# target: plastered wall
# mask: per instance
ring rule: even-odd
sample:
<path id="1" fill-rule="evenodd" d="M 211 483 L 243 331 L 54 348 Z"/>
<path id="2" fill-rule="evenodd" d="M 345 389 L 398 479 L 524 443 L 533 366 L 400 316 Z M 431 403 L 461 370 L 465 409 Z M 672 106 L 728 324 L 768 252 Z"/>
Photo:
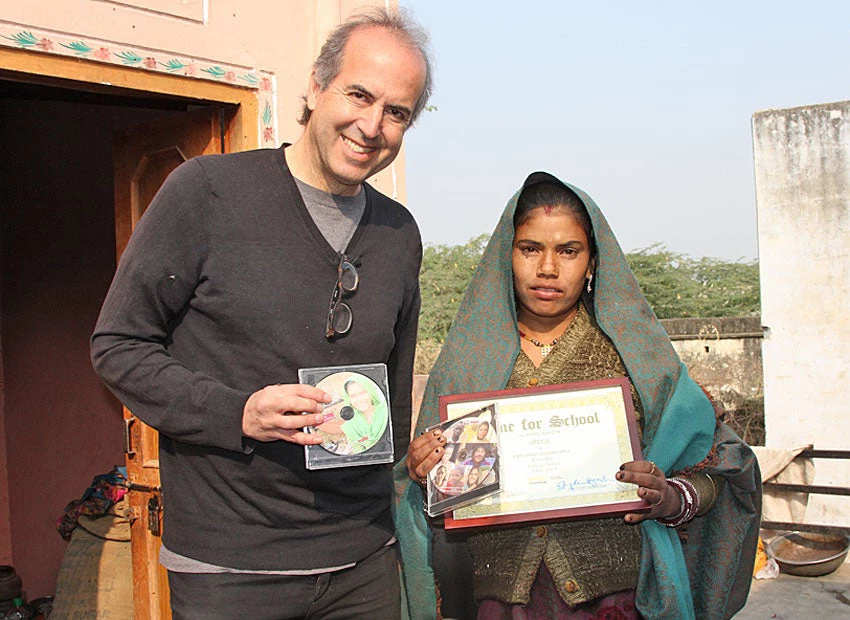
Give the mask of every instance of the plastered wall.
<path id="1" fill-rule="evenodd" d="M 670 335 L 673 345 L 692 377 L 712 395 L 723 409 L 735 410 L 747 401 L 760 399 L 763 395 L 761 347 L 762 333 L 760 317 L 715 317 L 705 318 L 662 319 L 662 324 Z"/>
<path id="2" fill-rule="evenodd" d="M 850 425 L 848 421 L 848 397 L 850 386 L 850 321 L 846 320 L 850 301 L 850 113 L 850 101 L 759 112 L 753 118 L 762 309 L 762 322 L 766 328 L 763 344 L 763 356 L 767 447 L 791 447 L 811 443 L 820 449 L 850 449 Z M 813 495 L 806 518 L 810 522 L 850 524 L 850 503 L 847 499 Z M 850 486 L 850 468 L 845 461 L 817 461 L 816 484 Z"/>

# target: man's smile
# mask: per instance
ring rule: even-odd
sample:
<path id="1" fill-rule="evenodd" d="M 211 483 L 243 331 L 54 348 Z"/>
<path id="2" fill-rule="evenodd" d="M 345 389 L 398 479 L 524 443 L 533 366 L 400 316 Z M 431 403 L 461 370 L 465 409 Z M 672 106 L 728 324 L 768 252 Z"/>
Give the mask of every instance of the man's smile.
<path id="1" fill-rule="evenodd" d="M 350 149 L 356 153 L 361 154 L 369 154 L 376 151 L 378 147 L 371 147 L 362 145 L 345 136 L 341 136 L 343 141 Z"/>

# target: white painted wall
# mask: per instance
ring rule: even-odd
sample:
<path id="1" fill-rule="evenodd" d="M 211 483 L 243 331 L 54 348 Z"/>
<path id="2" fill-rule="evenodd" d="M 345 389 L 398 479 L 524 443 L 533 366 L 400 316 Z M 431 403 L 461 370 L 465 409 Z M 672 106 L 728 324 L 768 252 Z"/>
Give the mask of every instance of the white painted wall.
<path id="1" fill-rule="evenodd" d="M 767 447 L 788 447 L 811 443 L 817 448 L 850 450 L 850 245 L 850 101 L 780 110 L 756 112 L 753 119 L 762 309 L 762 322 L 767 328 L 763 344 L 763 357 Z M 850 525 L 850 498 L 822 496 L 812 496 L 806 521 Z M 850 486 L 850 464 L 846 461 L 817 460 L 816 484 Z"/>

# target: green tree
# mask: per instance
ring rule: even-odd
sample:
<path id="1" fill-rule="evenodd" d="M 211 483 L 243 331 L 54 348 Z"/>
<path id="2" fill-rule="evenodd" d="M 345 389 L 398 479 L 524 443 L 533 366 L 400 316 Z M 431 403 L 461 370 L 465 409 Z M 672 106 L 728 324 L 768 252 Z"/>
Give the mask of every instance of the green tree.
<path id="1" fill-rule="evenodd" d="M 657 244 L 625 255 L 648 301 L 659 318 L 675 318 L 755 315 L 759 313 L 760 306 L 758 261 L 725 261 L 713 258 L 695 258 L 668 250 L 663 245 Z"/>
<path id="2" fill-rule="evenodd" d="M 443 342 L 467 287 L 473 272 L 489 239 L 489 235 L 483 234 L 471 239 L 466 244 L 457 246 L 428 244 L 424 249 L 420 281 L 422 300 L 422 310 L 420 314 L 419 339 Z"/>
<path id="3" fill-rule="evenodd" d="M 700 304 L 697 316 L 751 316 L 760 314 L 760 286 L 758 261 L 740 261 L 731 262 L 710 258 L 700 258 L 694 265 L 694 279 L 702 286 L 699 294 Z"/>

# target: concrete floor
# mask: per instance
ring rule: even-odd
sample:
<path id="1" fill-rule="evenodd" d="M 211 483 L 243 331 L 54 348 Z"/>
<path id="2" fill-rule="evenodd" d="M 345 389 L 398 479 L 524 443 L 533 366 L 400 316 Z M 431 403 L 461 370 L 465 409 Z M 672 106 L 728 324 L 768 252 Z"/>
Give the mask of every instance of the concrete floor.
<path id="1" fill-rule="evenodd" d="M 747 604 L 735 617 L 736 620 L 810 620 L 850 620 L 850 563 L 845 562 L 836 572 L 820 577 L 800 577 L 781 573 L 776 579 L 753 580 Z"/>

